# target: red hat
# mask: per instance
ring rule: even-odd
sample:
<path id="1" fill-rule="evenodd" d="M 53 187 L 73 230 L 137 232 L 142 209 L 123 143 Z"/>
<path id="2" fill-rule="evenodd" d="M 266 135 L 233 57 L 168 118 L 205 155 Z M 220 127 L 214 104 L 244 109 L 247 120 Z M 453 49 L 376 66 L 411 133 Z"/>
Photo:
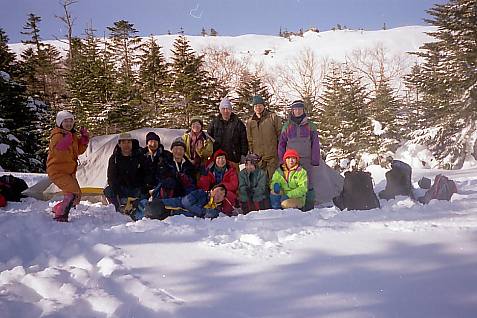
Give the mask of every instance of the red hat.
<path id="1" fill-rule="evenodd" d="M 294 157 L 299 161 L 300 159 L 300 157 L 298 153 L 295 149 L 289 149 L 284 153 L 283 158 L 283 160 L 284 162 L 287 158 Z"/>

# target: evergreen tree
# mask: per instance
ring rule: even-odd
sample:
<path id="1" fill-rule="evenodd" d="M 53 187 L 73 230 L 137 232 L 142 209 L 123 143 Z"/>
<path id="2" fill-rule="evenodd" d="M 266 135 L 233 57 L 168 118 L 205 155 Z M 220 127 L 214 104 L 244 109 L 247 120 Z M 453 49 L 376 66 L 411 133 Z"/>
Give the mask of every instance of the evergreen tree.
<path id="1" fill-rule="evenodd" d="M 128 130 L 137 128 L 141 125 L 140 118 L 141 116 L 139 108 L 140 103 L 139 92 L 137 84 L 137 75 L 134 68 L 139 62 L 138 51 L 140 47 L 140 39 L 137 34 L 138 32 L 134 27 L 134 25 L 125 20 L 115 21 L 113 26 L 109 27 L 111 43 L 108 49 L 114 62 L 116 72 L 116 84 L 114 89 L 113 106 L 109 115 L 109 119 L 114 126 L 121 130 Z"/>
<path id="2" fill-rule="evenodd" d="M 75 114 L 76 122 L 78 126 L 84 126 L 88 128 L 92 134 L 103 134 L 107 132 L 104 121 L 105 115 L 103 114 L 104 108 L 108 101 L 108 96 L 107 87 L 114 85 L 111 81 L 107 82 L 109 79 L 104 64 L 103 57 L 100 50 L 98 40 L 94 36 L 94 30 L 90 28 L 86 30 L 86 37 L 83 41 L 77 38 L 72 39 L 72 57 L 66 73 L 66 80 L 69 92 L 71 98 L 69 103 Z M 112 65 L 109 64 L 109 72 L 112 72 Z"/>
<path id="3" fill-rule="evenodd" d="M 388 152 L 395 152 L 400 142 L 401 136 L 400 122 L 400 117 L 398 112 L 400 108 L 400 103 L 395 97 L 392 89 L 388 81 L 383 76 L 376 89 L 374 98 L 371 101 L 369 105 L 369 110 L 372 117 L 377 123 L 381 125 L 381 131 L 379 134 L 379 140 L 380 148 L 378 153 L 384 156 Z"/>
<path id="4" fill-rule="evenodd" d="M 143 48 L 142 51 L 141 62 L 139 72 L 139 79 L 141 95 L 144 104 L 143 108 L 144 118 L 144 124 L 151 126 L 155 126 L 159 124 L 159 111 L 160 106 L 165 104 L 169 92 L 168 73 L 168 67 L 164 57 L 161 51 L 161 47 L 157 44 L 152 36 Z"/>
<path id="5" fill-rule="evenodd" d="M 3 71 L 7 73 L 11 74 L 14 69 L 15 57 L 14 53 L 11 52 L 8 46 L 8 37 L 2 28 L 0 28 L 0 71 Z"/>
<path id="6" fill-rule="evenodd" d="M 43 163 L 37 151 L 39 136 L 37 126 L 38 121 L 33 110 L 27 104 L 27 98 L 24 87 L 11 80 L 8 74 L 4 72 L 0 74 L 0 160 L 2 168 L 8 171 L 17 171 L 30 172 L 41 171 L 43 167 Z"/>
<path id="7" fill-rule="evenodd" d="M 421 46 L 421 52 L 414 53 L 424 59 L 419 73 L 412 73 L 407 79 L 410 84 L 419 90 L 421 101 L 416 105 L 425 110 L 421 115 L 430 117 L 425 118 L 421 117 L 422 129 L 413 135 L 417 141 L 426 144 L 443 167 L 456 168 L 461 167 L 471 145 L 467 145 L 468 137 L 476 130 L 477 110 L 477 50 L 477 13 L 475 0 L 450 0 L 445 4 L 437 4 L 427 12 L 432 18 L 425 21 L 437 27 L 437 31 L 428 33 L 436 40 Z"/>
<path id="8" fill-rule="evenodd" d="M 346 66 L 342 69 L 335 67 L 330 75 L 325 78 L 325 91 L 322 101 L 322 133 L 324 149 L 329 151 L 327 160 L 336 160 L 336 164 L 341 159 L 350 159 L 354 158 L 358 159 L 364 153 L 376 153 L 378 147 L 376 137 L 373 133 L 372 126 L 369 116 L 368 106 L 366 100 L 368 94 L 365 87 L 361 84 L 361 80 L 350 70 Z"/>
<path id="9" fill-rule="evenodd" d="M 28 35 L 32 38 L 22 41 L 22 43 L 34 45 L 22 52 L 22 61 L 20 66 L 21 70 L 21 76 L 27 87 L 27 92 L 31 95 L 35 95 L 48 102 L 54 104 L 59 96 L 64 92 L 61 70 L 61 59 L 59 51 L 53 46 L 44 44 L 41 40 L 39 26 L 41 18 L 33 14 L 29 14 L 27 22 L 24 27 L 25 31 L 20 33 Z"/>
<path id="10" fill-rule="evenodd" d="M 262 97 L 267 105 L 271 104 L 270 103 L 271 96 L 266 86 L 262 84 L 260 77 L 256 75 L 252 74 L 248 72 L 244 72 L 242 75 L 239 88 L 237 90 L 238 99 L 235 102 L 234 112 L 243 120 L 249 117 L 253 110 L 251 104 L 253 96 L 258 95 Z"/>
<path id="11" fill-rule="evenodd" d="M 164 122 L 167 127 L 187 127 L 190 121 L 191 117 L 196 116 L 206 117 L 215 114 L 218 101 L 214 98 L 210 98 L 215 90 L 214 81 L 204 69 L 203 55 L 197 56 L 191 47 L 187 39 L 184 35 L 180 35 L 174 42 L 172 52 L 172 61 L 170 67 L 172 84 L 171 85 L 171 102 L 163 108 L 163 113 L 171 116 Z"/>

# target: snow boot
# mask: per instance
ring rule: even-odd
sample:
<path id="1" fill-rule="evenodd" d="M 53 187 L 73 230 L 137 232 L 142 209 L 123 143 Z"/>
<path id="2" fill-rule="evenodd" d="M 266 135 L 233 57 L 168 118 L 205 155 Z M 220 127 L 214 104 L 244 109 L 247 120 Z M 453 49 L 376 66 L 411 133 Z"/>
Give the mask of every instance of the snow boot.
<path id="1" fill-rule="evenodd" d="M 64 195 L 64 199 L 53 207 L 53 211 L 55 215 L 54 219 L 59 222 L 68 222 L 68 220 L 69 212 L 74 205 L 75 200 L 77 199 L 77 195 L 72 193 L 67 193 Z"/>

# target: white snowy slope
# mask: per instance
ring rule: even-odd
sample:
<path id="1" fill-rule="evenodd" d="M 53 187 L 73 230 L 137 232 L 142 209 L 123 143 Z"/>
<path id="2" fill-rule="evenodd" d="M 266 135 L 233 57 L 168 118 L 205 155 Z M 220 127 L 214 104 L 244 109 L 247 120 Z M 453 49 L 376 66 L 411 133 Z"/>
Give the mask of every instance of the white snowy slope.
<path id="1" fill-rule="evenodd" d="M 443 172 L 456 181 L 459 191 L 450 202 L 432 201 L 426 207 L 403 197 L 388 201 L 381 200 L 382 208 L 368 211 L 339 211 L 335 208 L 316 209 L 308 213 L 292 210 L 270 210 L 231 218 L 224 217 L 213 220 L 194 219 L 176 216 L 163 221 L 147 220 L 132 222 L 126 217 L 115 212 L 113 207 L 83 201 L 71 215 L 69 223 L 58 223 L 52 220 L 50 209 L 55 202 L 43 202 L 28 198 L 0 209 L 0 317 L 304 317 L 476 317 L 477 310 L 477 168 Z M 378 191 L 384 188 L 384 169 L 370 166 Z M 427 169 L 415 171 L 412 179 L 416 182 L 422 175 L 433 176 L 444 171 Z M 30 185 L 39 175 L 23 175 Z"/>

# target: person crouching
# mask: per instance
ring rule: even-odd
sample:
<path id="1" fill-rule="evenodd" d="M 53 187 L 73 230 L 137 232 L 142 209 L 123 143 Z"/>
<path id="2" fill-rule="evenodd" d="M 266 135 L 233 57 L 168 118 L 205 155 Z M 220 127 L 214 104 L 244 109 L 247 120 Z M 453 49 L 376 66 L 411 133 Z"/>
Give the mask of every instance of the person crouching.
<path id="1" fill-rule="evenodd" d="M 271 190 L 270 199 L 271 205 L 273 209 L 288 208 L 296 208 L 300 209 L 304 207 L 306 195 L 308 189 L 307 172 L 299 163 L 300 158 L 296 150 L 292 149 L 288 149 L 283 156 L 283 164 L 274 172 L 270 184 Z"/>
<path id="2" fill-rule="evenodd" d="M 239 199 L 241 208 L 244 214 L 246 214 L 251 211 L 263 210 L 269 208 L 268 190 L 267 186 L 268 180 L 266 171 L 258 167 L 260 157 L 255 154 L 248 154 L 245 158 L 245 169 L 241 170 L 239 174 Z"/>

